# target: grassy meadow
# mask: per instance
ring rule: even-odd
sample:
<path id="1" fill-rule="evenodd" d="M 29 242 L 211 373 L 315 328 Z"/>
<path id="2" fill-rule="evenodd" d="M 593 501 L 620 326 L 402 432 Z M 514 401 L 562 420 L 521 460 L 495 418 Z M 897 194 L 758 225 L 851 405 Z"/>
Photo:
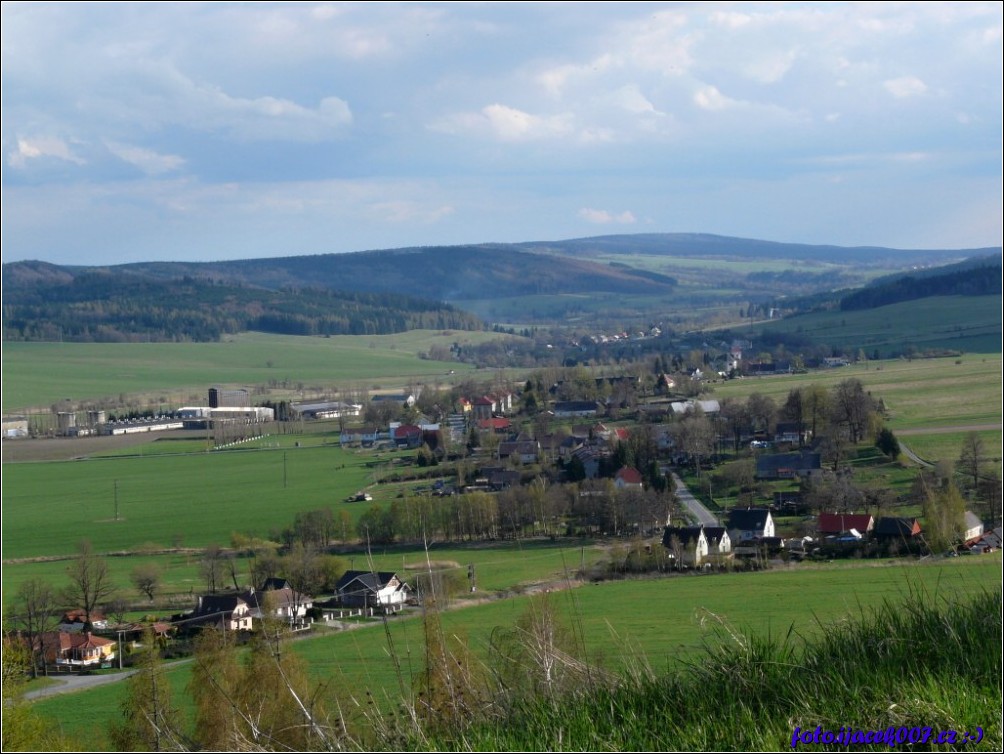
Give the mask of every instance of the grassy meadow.
<path id="1" fill-rule="evenodd" d="M 135 393 L 149 394 L 167 406 L 204 403 L 207 387 L 216 384 L 246 386 L 285 382 L 294 396 L 297 384 L 362 388 L 399 387 L 410 380 L 446 383 L 449 370 L 462 373 L 473 369 L 469 365 L 420 359 L 418 355 L 436 344 L 448 348 L 454 343 L 473 344 L 500 337 L 497 333 L 456 331 L 414 331 L 395 335 L 303 337 L 248 333 L 230 336 L 218 343 L 79 343 L 7 342 L 3 344 L 3 411 L 44 408 L 61 399 L 97 399 Z"/>
<path id="2" fill-rule="evenodd" d="M 790 390 L 814 384 L 831 387 L 848 378 L 858 378 L 874 398 L 883 400 L 888 414 L 888 426 L 895 431 L 906 429 L 1000 426 L 1002 400 L 1001 353 L 991 354 L 966 354 L 959 358 L 901 359 L 861 362 L 844 367 L 798 374 L 748 378 L 715 383 L 713 387 L 713 398 L 733 397 L 744 398 L 753 393 L 761 393 L 782 404 Z"/>
<path id="3" fill-rule="evenodd" d="M 877 350 L 881 356 L 903 352 L 905 347 L 912 346 L 920 351 L 928 349 L 948 349 L 977 354 L 999 354 L 1001 350 L 1002 325 L 1001 321 L 1002 299 L 1000 295 L 974 297 L 952 296 L 927 298 L 858 311 L 824 311 L 758 324 L 751 329 L 755 333 L 796 333 L 828 346 L 862 349 L 870 356 Z"/>
<path id="4" fill-rule="evenodd" d="M 885 561 L 849 562 L 756 573 L 690 576 L 610 582 L 551 593 L 550 597 L 588 660 L 615 671 L 649 668 L 659 675 L 696 659 L 709 644 L 715 645 L 734 632 L 782 636 L 792 628 L 797 636 L 812 638 L 886 600 L 896 603 L 919 598 L 935 603 L 946 595 L 973 594 L 1000 584 L 1001 559 L 999 555 L 920 562 Z M 379 704 L 389 706 L 411 687 L 422 667 L 425 640 L 419 617 L 389 619 L 386 631 L 381 623 L 295 642 L 291 648 L 307 662 L 313 680 L 327 684 L 344 700 L 351 695 L 365 706 L 367 690 Z M 84 692 L 42 700 L 33 705 L 44 715 L 59 721 L 65 730 L 101 748 L 101 732 L 117 714 L 126 686 L 115 684 Z M 527 597 L 493 601 L 441 614 L 443 633 L 464 640 L 476 661 L 487 662 L 490 637 L 494 629 L 511 627 L 528 606 Z M 170 670 L 177 705 L 187 710 L 184 689 L 190 673 L 187 663 Z"/>

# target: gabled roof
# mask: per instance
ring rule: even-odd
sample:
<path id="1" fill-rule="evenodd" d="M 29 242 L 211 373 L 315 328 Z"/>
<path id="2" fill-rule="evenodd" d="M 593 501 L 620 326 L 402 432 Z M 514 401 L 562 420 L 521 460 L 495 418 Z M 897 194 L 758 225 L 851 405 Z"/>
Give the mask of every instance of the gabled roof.
<path id="1" fill-rule="evenodd" d="M 347 590 L 358 591 L 367 590 L 376 592 L 386 587 L 391 580 L 398 578 L 396 572 L 379 572 L 356 570 L 345 571 L 335 590 L 341 593 Z"/>
<path id="2" fill-rule="evenodd" d="M 261 585 L 261 591 L 278 590 L 287 588 L 291 588 L 291 584 L 286 579 L 278 577 L 270 577 Z"/>
<path id="3" fill-rule="evenodd" d="M 983 526 L 983 522 L 977 515 L 970 511 L 965 511 L 964 518 L 966 530 Z"/>
<path id="4" fill-rule="evenodd" d="M 757 475 L 780 472 L 784 470 L 789 470 L 793 472 L 817 470 L 821 468 L 821 457 L 819 453 L 780 453 L 778 454 L 765 454 L 758 457 L 756 467 Z"/>
<path id="5" fill-rule="evenodd" d="M 913 518 L 887 517 L 881 517 L 876 523 L 874 530 L 875 536 L 898 537 L 910 538 L 920 533 L 921 528 L 917 519 Z"/>
<path id="6" fill-rule="evenodd" d="M 62 619 L 61 623 L 84 623 L 86 620 L 86 611 L 81 608 L 68 610 L 64 613 Z M 105 616 L 100 610 L 91 610 L 91 622 L 101 622 L 106 620 Z"/>
<path id="7" fill-rule="evenodd" d="M 699 541 L 701 534 L 704 529 L 702 526 L 690 526 L 686 527 L 665 527 L 662 543 L 666 548 L 671 547 L 674 536 L 681 545 L 685 546 Z"/>
<path id="8" fill-rule="evenodd" d="M 874 518 L 869 514 L 840 514 L 820 513 L 817 528 L 821 534 L 840 534 L 854 529 L 861 533 L 866 533 L 874 527 Z"/>
<path id="9" fill-rule="evenodd" d="M 200 596 L 198 606 L 196 610 L 196 615 L 202 615 L 224 613 L 230 613 L 242 605 L 247 606 L 246 601 L 239 595 L 218 595 L 213 594 Z"/>
<path id="10" fill-rule="evenodd" d="M 500 457 L 514 454 L 521 455 L 532 455 L 540 453 L 540 445 L 538 441 L 534 440 L 522 440 L 518 441 L 506 441 L 499 444 L 498 452 Z"/>
<path id="11" fill-rule="evenodd" d="M 636 469 L 632 467 L 622 467 L 616 474 L 615 478 L 625 484 L 642 484 L 643 478 L 640 472 Z"/>
<path id="12" fill-rule="evenodd" d="M 757 531 L 765 528 L 770 513 L 768 509 L 760 509 L 748 508 L 750 509 L 735 510 L 731 511 L 728 516 L 729 528 L 745 531 Z"/>
<path id="13" fill-rule="evenodd" d="M 298 592 L 287 586 L 282 588 L 257 591 L 251 591 L 241 596 L 250 607 L 261 609 L 264 603 L 270 602 L 273 609 L 281 609 L 296 606 L 304 606 L 313 601 L 311 597 Z"/>
<path id="14" fill-rule="evenodd" d="M 703 526 L 705 536 L 709 544 L 717 544 L 724 538 L 728 536 L 726 527 L 710 526 Z"/>

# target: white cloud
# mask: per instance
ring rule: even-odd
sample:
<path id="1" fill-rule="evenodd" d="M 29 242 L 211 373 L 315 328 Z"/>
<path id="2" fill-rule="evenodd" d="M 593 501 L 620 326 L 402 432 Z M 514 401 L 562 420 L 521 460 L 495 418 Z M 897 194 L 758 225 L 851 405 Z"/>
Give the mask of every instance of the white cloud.
<path id="1" fill-rule="evenodd" d="M 724 95 L 713 85 L 706 85 L 693 94 L 693 101 L 699 108 L 710 111 L 720 111 L 728 109 L 738 104 L 738 102 L 729 98 Z"/>
<path id="2" fill-rule="evenodd" d="M 748 77 L 758 82 L 766 84 L 773 84 L 779 82 L 791 69 L 798 55 L 795 49 L 786 51 L 769 53 L 746 64 L 743 71 Z"/>
<path id="3" fill-rule="evenodd" d="M 606 210 L 589 208 L 583 208 L 578 211 L 578 216 L 588 222 L 595 224 L 633 224 L 637 222 L 635 215 L 630 211 L 626 210 L 619 213 L 612 213 Z"/>
<path id="4" fill-rule="evenodd" d="M 626 25 L 621 32 L 618 44 L 625 58 L 643 70 L 655 71 L 667 76 L 680 76 L 689 71 L 695 63 L 690 50 L 698 39 L 695 35 L 686 32 L 688 18 L 685 13 L 677 11 L 662 11 L 652 14 L 643 21 Z"/>
<path id="5" fill-rule="evenodd" d="M 337 97 L 324 97 L 316 109 L 301 105 L 289 99 L 270 96 L 263 96 L 255 98 L 235 97 L 215 88 L 192 86 L 188 91 L 188 100 L 177 104 L 187 109 L 177 121 L 188 126 L 206 126 L 211 130 L 223 130 L 245 140 L 280 139 L 295 141 L 320 141 L 334 137 L 352 122 L 352 114 L 347 102 Z"/>
<path id="6" fill-rule="evenodd" d="M 574 80 L 582 80 L 602 73 L 614 66 L 615 60 L 613 56 L 607 53 L 600 56 L 589 62 L 580 65 L 572 64 L 566 64 L 550 68 L 537 75 L 535 80 L 554 96 L 560 96 L 568 84 Z"/>
<path id="7" fill-rule="evenodd" d="M 106 148 L 117 157 L 133 165 L 148 175 L 159 175 L 177 170 L 185 164 L 184 158 L 174 155 L 159 153 L 155 151 L 135 146 L 113 142 L 106 142 Z"/>
<path id="8" fill-rule="evenodd" d="M 914 76 L 905 76 L 900 78 L 886 80 L 883 84 L 884 88 L 897 99 L 907 98 L 922 95 L 927 91 L 927 86 L 923 81 Z"/>
<path id="9" fill-rule="evenodd" d="M 620 88 L 615 94 L 613 99 L 616 104 L 623 109 L 631 113 L 640 115 L 645 114 L 662 115 L 664 114 L 658 111 L 650 100 L 642 94 L 637 84 L 632 83 Z"/>
<path id="10" fill-rule="evenodd" d="M 741 28 L 751 23 L 753 17 L 748 14 L 736 12 L 729 12 L 717 11 L 711 14 L 710 19 L 713 23 L 727 28 L 733 30 Z"/>
<path id="11" fill-rule="evenodd" d="M 81 166 L 87 164 L 85 160 L 73 154 L 70 148 L 64 140 L 56 137 L 17 138 L 17 149 L 8 154 L 8 165 L 17 168 L 23 168 L 27 166 L 29 160 L 44 158 L 54 158 Z"/>
<path id="12" fill-rule="evenodd" d="M 429 126 L 434 130 L 457 134 L 468 133 L 492 137 L 504 142 L 530 141 L 570 135 L 572 131 L 571 117 L 565 114 L 549 116 L 539 116 L 501 104 L 496 103 L 487 106 L 476 112 L 458 113 L 439 120 Z"/>

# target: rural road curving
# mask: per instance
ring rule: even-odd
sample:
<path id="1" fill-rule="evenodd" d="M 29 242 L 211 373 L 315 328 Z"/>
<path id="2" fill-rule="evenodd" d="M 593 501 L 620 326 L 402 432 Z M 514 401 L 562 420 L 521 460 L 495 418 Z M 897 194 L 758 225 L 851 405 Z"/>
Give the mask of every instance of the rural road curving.
<path id="1" fill-rule="evenodd" d="M 58 694 L 74 692 L 123 680 L 133 674 L 135 670 L 127 670 L 119 673 L 98 675 L 66 675 L 52 678 L 57 681 L 57 685 L 51 685 L 24 693 L 24 699 L 33 700 Z"/>

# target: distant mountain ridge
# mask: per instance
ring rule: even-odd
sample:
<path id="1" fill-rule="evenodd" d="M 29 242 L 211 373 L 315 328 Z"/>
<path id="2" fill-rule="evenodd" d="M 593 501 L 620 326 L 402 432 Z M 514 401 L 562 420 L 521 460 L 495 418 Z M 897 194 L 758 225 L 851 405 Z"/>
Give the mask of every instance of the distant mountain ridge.
<path id="1" fill-rule="evenodd" d="M 972 257 L 1000 256 L 1000 249 L 938 250 L 901 250 L 870 247 L 809 246 L 700 234 L 635 234 L 540 242 L 424 247 L 209 262 L 151 262 L 95 267 L 58 265 L 37 261 L 7 263 L 2 267 L 5 339 L 41 339 L 126 340 L 135 338 L 208 340 L 243 328 L 294 334 L 383 333 L 418 327 L 477 329 L 484 323 L 461 309 L 466 303 L 539 296 L 606 297 L 616 300 L 647 296 L 668 311 L 678 304 L 678 278 L 634 265 L 643 257 L 651 267 L 677 268 L 658 259 L 682 258 L 681 270 L 690 263 L 688 284 L 694 289 L 692 260 L 703 257 L 730 260 L 781 260 L 786 267 L 746 273 L 741 264 L 698 272 L 697 289 L 733 288 L 779 292 L 833 290 L 851 269 L 904 269 L 956 262 Z"/>

